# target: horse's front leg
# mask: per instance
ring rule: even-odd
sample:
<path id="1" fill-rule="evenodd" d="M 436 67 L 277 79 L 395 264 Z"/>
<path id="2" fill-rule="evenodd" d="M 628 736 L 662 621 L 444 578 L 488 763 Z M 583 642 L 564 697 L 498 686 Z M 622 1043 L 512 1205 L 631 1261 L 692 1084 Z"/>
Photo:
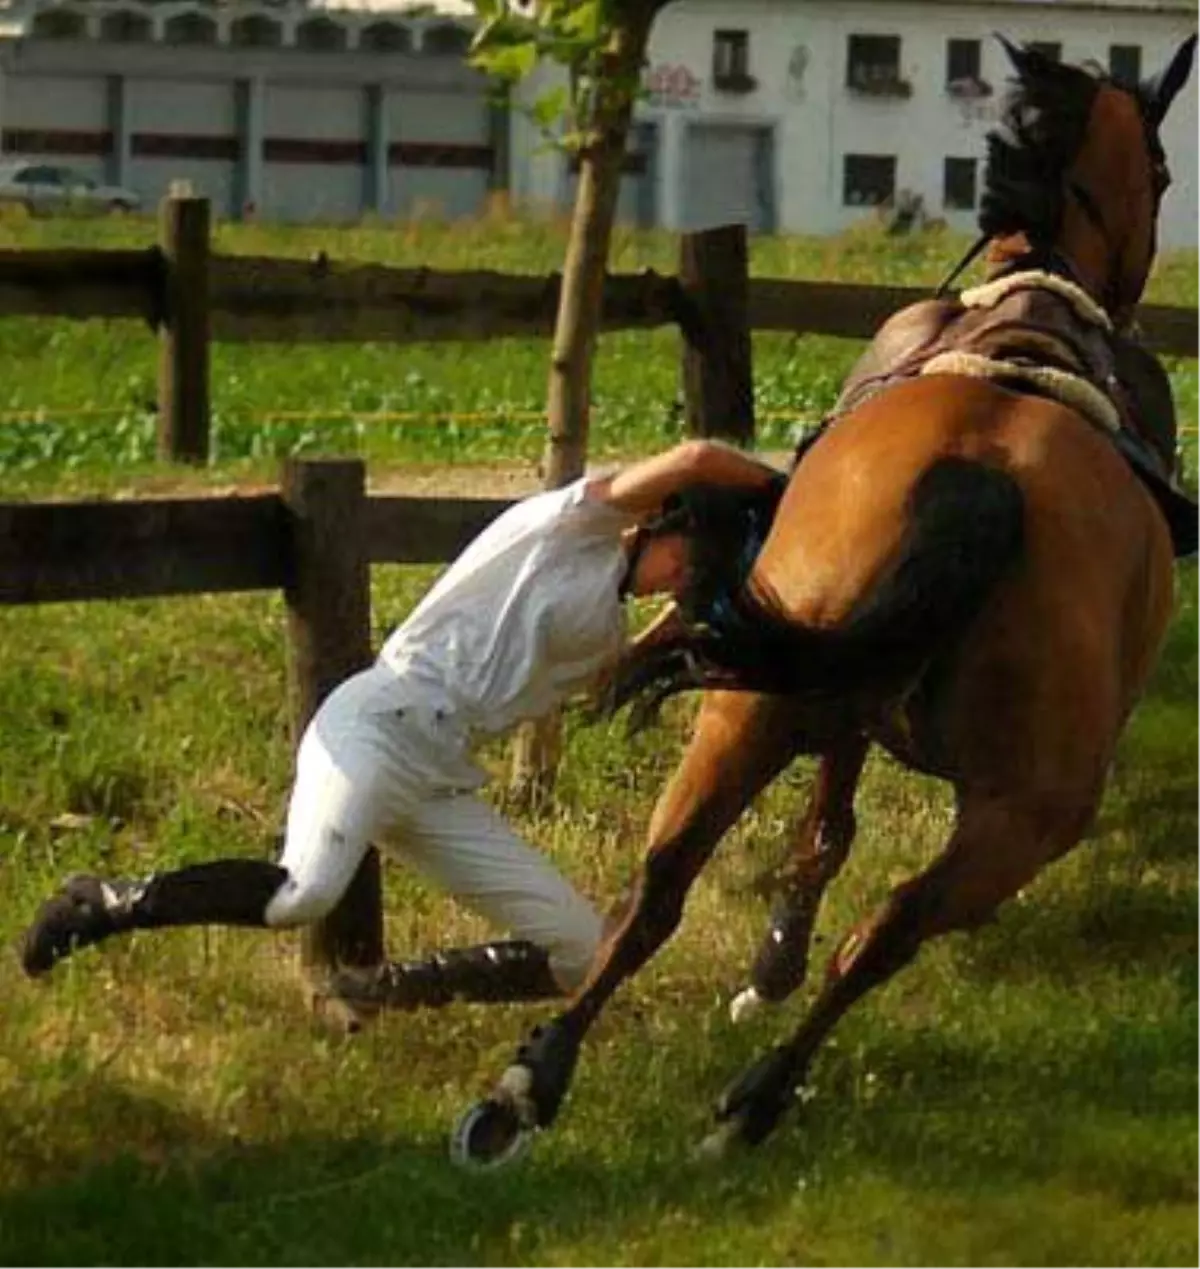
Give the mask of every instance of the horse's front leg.
<path id="1" fill-rule="evenodd" d="M 825 890 L 845 864 L 857 828 L 852 805 L 869 745 L 867 737 L 853 732 L 835 739 L 823 753 L 810 798 L 793 838 L 791 857 L 764 881 L 774 897 L 769 925 L 751 970 L 750 985 L 735 998 L 731 1006 L 732 1019 L 737 1022 L 765 1002 L 781 1003 L 804 982 L 814 927 Z"/>
<path id="2" fill-rule="evenodd" d="M 455 1154 L 461 1161 L 488 1162 L 510 1157 L 518 1138 L 532 1128 L 545 1128 L 554 1121 L 570 1084 L 581 1043 L 591 1025 L 620 984 L 635 973 L 674 932 L 682 915 L 685 896 L 722 836 L 761 789 L 782 770 L 795 752 L 794 708 L 785 699 L 741 693 L 711 693 L 704 698 L 692 737 L 679 766 L 658 800 L 651 822 L 648 852 L 626 900 L 613 915 L 586 980 L 563 1013 L 535 1031 L 521 1047 L 490 1099 L 469 1111 L 460 1122 L 455 1139 Z"/>

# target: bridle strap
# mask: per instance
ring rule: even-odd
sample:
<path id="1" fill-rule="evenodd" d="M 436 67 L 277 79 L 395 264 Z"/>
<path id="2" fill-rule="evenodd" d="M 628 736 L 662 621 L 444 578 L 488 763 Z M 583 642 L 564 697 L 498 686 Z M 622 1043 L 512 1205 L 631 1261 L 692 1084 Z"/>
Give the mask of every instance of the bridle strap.
<path id="1" fill-rule="evenodd" d="M 1113 243 L 1101 207 L 1094 196 L 1088 188 L 1075 180 L 1068 179 L 1065 183 L 1066 189 L 1078 204 L 1091 224 L 1103 239 L 1106 251 L 1112 253 Z M 1111 316 L 1118 308 L 1118 298 L 1114 292 L 1118 284 L 1117 276 L 1115 272 L 1110 275 L 1107 293 L 1099 299 Z"/>
<path id="2" fill-rule="evenodd" d="M 1093 226 L 1105 240 L 1109 244 L 1109 236 L 1102 212 L 1095 198 L 1085 186 L 1069 178 L 1066 182 L 1066 187 L 1076 200 Z"/>
<path id="3" fill-rule="evenodd" d="M 644 525 L 639 525 L 634 531 L 633 537 L 626 554 L 626 565 L 618 587 L 618 599 L 623 602 L 630 595 L 638 565 L 649 539 L 649 535 Z"/>
<path id="4" fill-rule="evenodd" d="M 965 269 L 974 261 L 990 240 L 990 234 L 985 232 L 980 235 L 951 271 L 939 285 L 934 292 L 934 298 L 940 299 L 945 297 L 949 289 Z"/>

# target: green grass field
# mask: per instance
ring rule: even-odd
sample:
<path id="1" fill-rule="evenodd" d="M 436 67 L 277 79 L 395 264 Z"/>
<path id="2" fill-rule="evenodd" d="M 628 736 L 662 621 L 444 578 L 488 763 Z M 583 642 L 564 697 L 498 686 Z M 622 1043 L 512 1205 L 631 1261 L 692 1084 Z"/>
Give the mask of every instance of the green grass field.
<path id="1" fill-rule="evenodd" d="M 387 1019 L 348 1039 L 311 1016 L 297 978 L 294 937 L 191 929 L 142 936 L 83 953 L 40 984 L 25 982 L 9 952 L 0 986 L 0 1264 L 881 1264 L 1170 1265 L 1197 1263 L 1197 590 L 1194 564 L 1180 567 L 1178 611 L 1160 668 L 1127 733 L 1096 829 L 981 932 L 943 940 L 846 1019 L 814 1070 L 815 1095 L 762 1150 L 710 1167 L 690 1160 L 720 1087 L 799 1016 L 804 998 L 735 1030 L 726 1013 L 767 917 L 750 884 L 781 852 L 812 768 L 801 761 L 756 805 L 696 887 L 681 932 L 597 1025 L 559 1124 L 518 1168 L 492 1176 L 464 1176 L 446 1162 L 445 1134 L 456 1113 L 488 1087 L 542 1009 L 466 1007 Z M 223 854 L 270 855 L 289 785 L 284 610 L 277 596 L 211 597 L 0 610 L 0 942 L 10 945 L 48 890 L 75 869 L 135 874 Z M 138 412 L 153 384 L 153 339 L 131 324 L 0 322 L 0 409 L 45 408 L 42 430 L 0 424 L 0 497 L 15 498 L 268 481 L 297 435 L 253 422 L 260 410 L 427 410 L 430 425 L 399 434 L 312 421 L 305 448 L 366 454 L 372 470 L 537 456 L 539 429 L 504 421 L 503 409 L 538 409 L 544 387 L 545 343 L 419 348 L 217 349 L 214 399 L 225 438 L 212 471 L 185 477 L 150 463 Z M 566 757 L 554 812 L 518 821 L 590 893 L 614 897 L 638 858 L 649 810 L 685 735 L 690 703 L 672 704 L 663 729 L 634 738 L 569 717 Z M 860 839 L 822 919 L 823 946 L 941 847 L 952 818 L 946 789 L 873 757 L 859 799 Z M 220 248 L 539 270 L 557 263 L 562 231 L 495 224 L 292 231 L 222 227 Z M 676 353 L 672 338 L 606 338 L 598 364 L 596 452 L 626 455 L 660 446 L 675 436 Z M 755 272 L 931 283 L 961 246 L 934 235 L 896 245 L 864 232 L 842 242 L 768 241 L 755 244 Z M 759 406 L 808 418 L 824 406 L 857 348 L 836 341 L 755 339 Z M 483 925 L 397 868 L 385 874 L 389 948 L 397 956 L 482 937 Z M 0 242 L 148 241 L 152 225 L 0 222 Z M 377 568 L 373 617 L 380 636 L 406 613 L 433 570 Z M 1155 298 L 1195 305 L 1195 254 L 1159 271 Z M 667 239 L 622 239 L 617 267 L 671 266 Z M 1173 375 L 1184 423 L 1196 424 L 1196 363 L 1180 362 Z M 499 411 L 485 428 L 434 426 L 437 411 Z M 89 404 L 129 404 L 125 431 L 76 413 Z"/>

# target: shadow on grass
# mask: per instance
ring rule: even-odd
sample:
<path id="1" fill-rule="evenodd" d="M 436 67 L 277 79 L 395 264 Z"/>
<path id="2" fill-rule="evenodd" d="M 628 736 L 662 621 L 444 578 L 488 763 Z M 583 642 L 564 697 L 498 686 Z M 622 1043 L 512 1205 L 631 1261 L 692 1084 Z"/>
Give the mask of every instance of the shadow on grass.
<path id="1" fill-rule="evenodd" d="M 636 1087 L 634 1068 L 645 1069 L 644 1043 L 632 1038 L 607 1055 L 608 1077 L 634 1095 L 621 1103 L 619 1124 L 588 1117 L 586 1103 L 601 1090 L 581 1087 L 560 1128 L 518 1167 L 495 1174 L 463 1174 L 448 1166 L 441 1132 L 409 1138 L 368 1131 L 349 1137 L 295 1133 L 249 1146 L 223 1137 L 210 1125 L 99 1077 L 67 1092 L 59 1109 L 82 1117 L 78 1147 L 69 1146 L 77 1173 L 0 1195 L 0 1264 L 550 1264 L 570 1247 L 584 1264 L 595 1248 L 634 1247 L 629 1258 L 611 1250 L 612 1263 L 640 1263 L 661 1218 L 712 1224 L 715 1240 L 695 1263 L 742 1263 L 738 1231 L 788 1230 L 800 1180 L 833 1229 L 887 1220 L 887 1207 L 857 1215 L 841 1209 L 841 1189 L 871 1175 L 904 1192 L 955 1205 L 953 1220 L 968 1221 L 979 1198 L 1050 1184 L 1105 1197 L 1124 1210 L 1192 1202 L 1195 1193 L 1194 1138 L 1185 1128 L 1195 1106 L 1194 1024 L 1181 1017 L 1165 1028 L 1107 1023 L 1062 1045 L 1051 1034 L 1014 1062 L 1012 1050 L 940 1029 L 868 1031 L 864 1047 L 826 1051 L 817 1067 L 818 1100 L 792 1112 L 766 1146 L 703 1169 L 686 1154 L 707 1128 L 707 1098 L 745 1043 L 728 1034 L 699 1060 L 689 1043 L 662 1088 Z M 797 1227 L 794 1256 L 774 1263 L 805 1263 L 811 1232 Z M 128 1139 L 121 1126 L 141 1143 L 137 1156 L 109 1146 Z M 9 1117 L 0 1106 L 0 1135 L 11 1143 Z M 1172 1077 L 1164 1082 L 1146 1076 L 1165 1067 Z M 900 1263 L 881 1246 L 878 1263 Z M 62 1177 L 61 1165 L 41 1174 Z"/>
<path id="2" fill-rule="evenodd" d="M 790 1187 L 764 1187 L 743 1176 L 731 1190 L 728 1178 L 689 1174 L 683 1157 L 665 1160 L 662 1149 L 629 1148 L 618 1167 L 610 1156 L 591 1163 L 564 1157 L 552 1146 L 527 1158 L 520 1167 L 495 1174 L 466 1174 L 450 1168 L 442 1141 L 411 1141 L 369 1136 L 348 1140 L 294 1136 L 275 1144 L 246 1147 L 190 1137 L 190 1159 L 155 1161 L 123 1154 L 85 1169 L 69 1180 L 0 1197 L 0 1262 L 10 1264 L 383 1264 L 454 1265 L 543 1262 L 537 1244 L 568 1245 L 628 1224 L 654 1227 L 651 1208 L 691 1207 L 705 1215 L 719 1192 L 731 1218 L 741 1209 L 761 1220 Z"/>
<path id="3" fill-rule="evenodd" d="M 1194 1016 L 1159 1032 L 1147 1027 L 1115 1025 L 1067 1046 L 1034 1048 L 1018 1066 L 1008 1055 L 932 1030 L 890 1035 L 862 1055 L 874 1074 L 870 1103 L 865 1105 L 847 1066 L 829 1062 L 818 1070 L 818 1099 L 795 1117 L 790 1130 L 816 1165 L 868 1166 L 894 1176 L 899 1184 L 959 1196 L 1023 1186 L 1058 1185 L 1107 1196 L 1115 1208 L 1152 1208 L 1158 1204 L 1195 1204 L 1197 1189 L 1195 1159 L 1196 1053 Z"/>
<path id="4" fill-rule="evenodd" d="M 1036 888 L 1027 901 L 1008 905 L 997 924 L 961 938 L 956 966 L 967 982 L 1047 982 L 1071 984 L 1097 968 L 1129 968 L 1178 978 L 1183 989 L 1190 989 L 1196 981 L 1198 903 L 1195 892 L 1145 880 L 1105 882 L 1102 887 L 1061 890 L 1041 898 Z"/>

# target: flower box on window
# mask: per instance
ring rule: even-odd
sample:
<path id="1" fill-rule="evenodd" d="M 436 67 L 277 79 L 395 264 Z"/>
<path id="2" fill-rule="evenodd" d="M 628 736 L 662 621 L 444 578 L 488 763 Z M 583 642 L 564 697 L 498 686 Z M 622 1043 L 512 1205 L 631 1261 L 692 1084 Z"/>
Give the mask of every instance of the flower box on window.
<path id="1" fill-rule="evenodd" d="M 946 91 L 949 96 L 960 99 L 971 100 L 985 98 L 992 95 L 993 89 L 987 81 L 973 75 L 949 81 L 946 85 Z"/>
<path id="2" fill-rule="evenodd" d="M 904 98 L 911 97 L 913 90 L 911 82 L 904 79 L 894 72 L 880 73 L 869 68 L 862 68 L 852 75 L 848 86 L 852 92 L 867 96 Z"/>
<path id="3" fill-rule="evenodd" d="M 726 74 L 714 76 L 713 87 L 719 91 L 738 94 L 745 94 L 757 90 L 758 82 L 754 76 L 744 72 L 733 72 Z"/>

